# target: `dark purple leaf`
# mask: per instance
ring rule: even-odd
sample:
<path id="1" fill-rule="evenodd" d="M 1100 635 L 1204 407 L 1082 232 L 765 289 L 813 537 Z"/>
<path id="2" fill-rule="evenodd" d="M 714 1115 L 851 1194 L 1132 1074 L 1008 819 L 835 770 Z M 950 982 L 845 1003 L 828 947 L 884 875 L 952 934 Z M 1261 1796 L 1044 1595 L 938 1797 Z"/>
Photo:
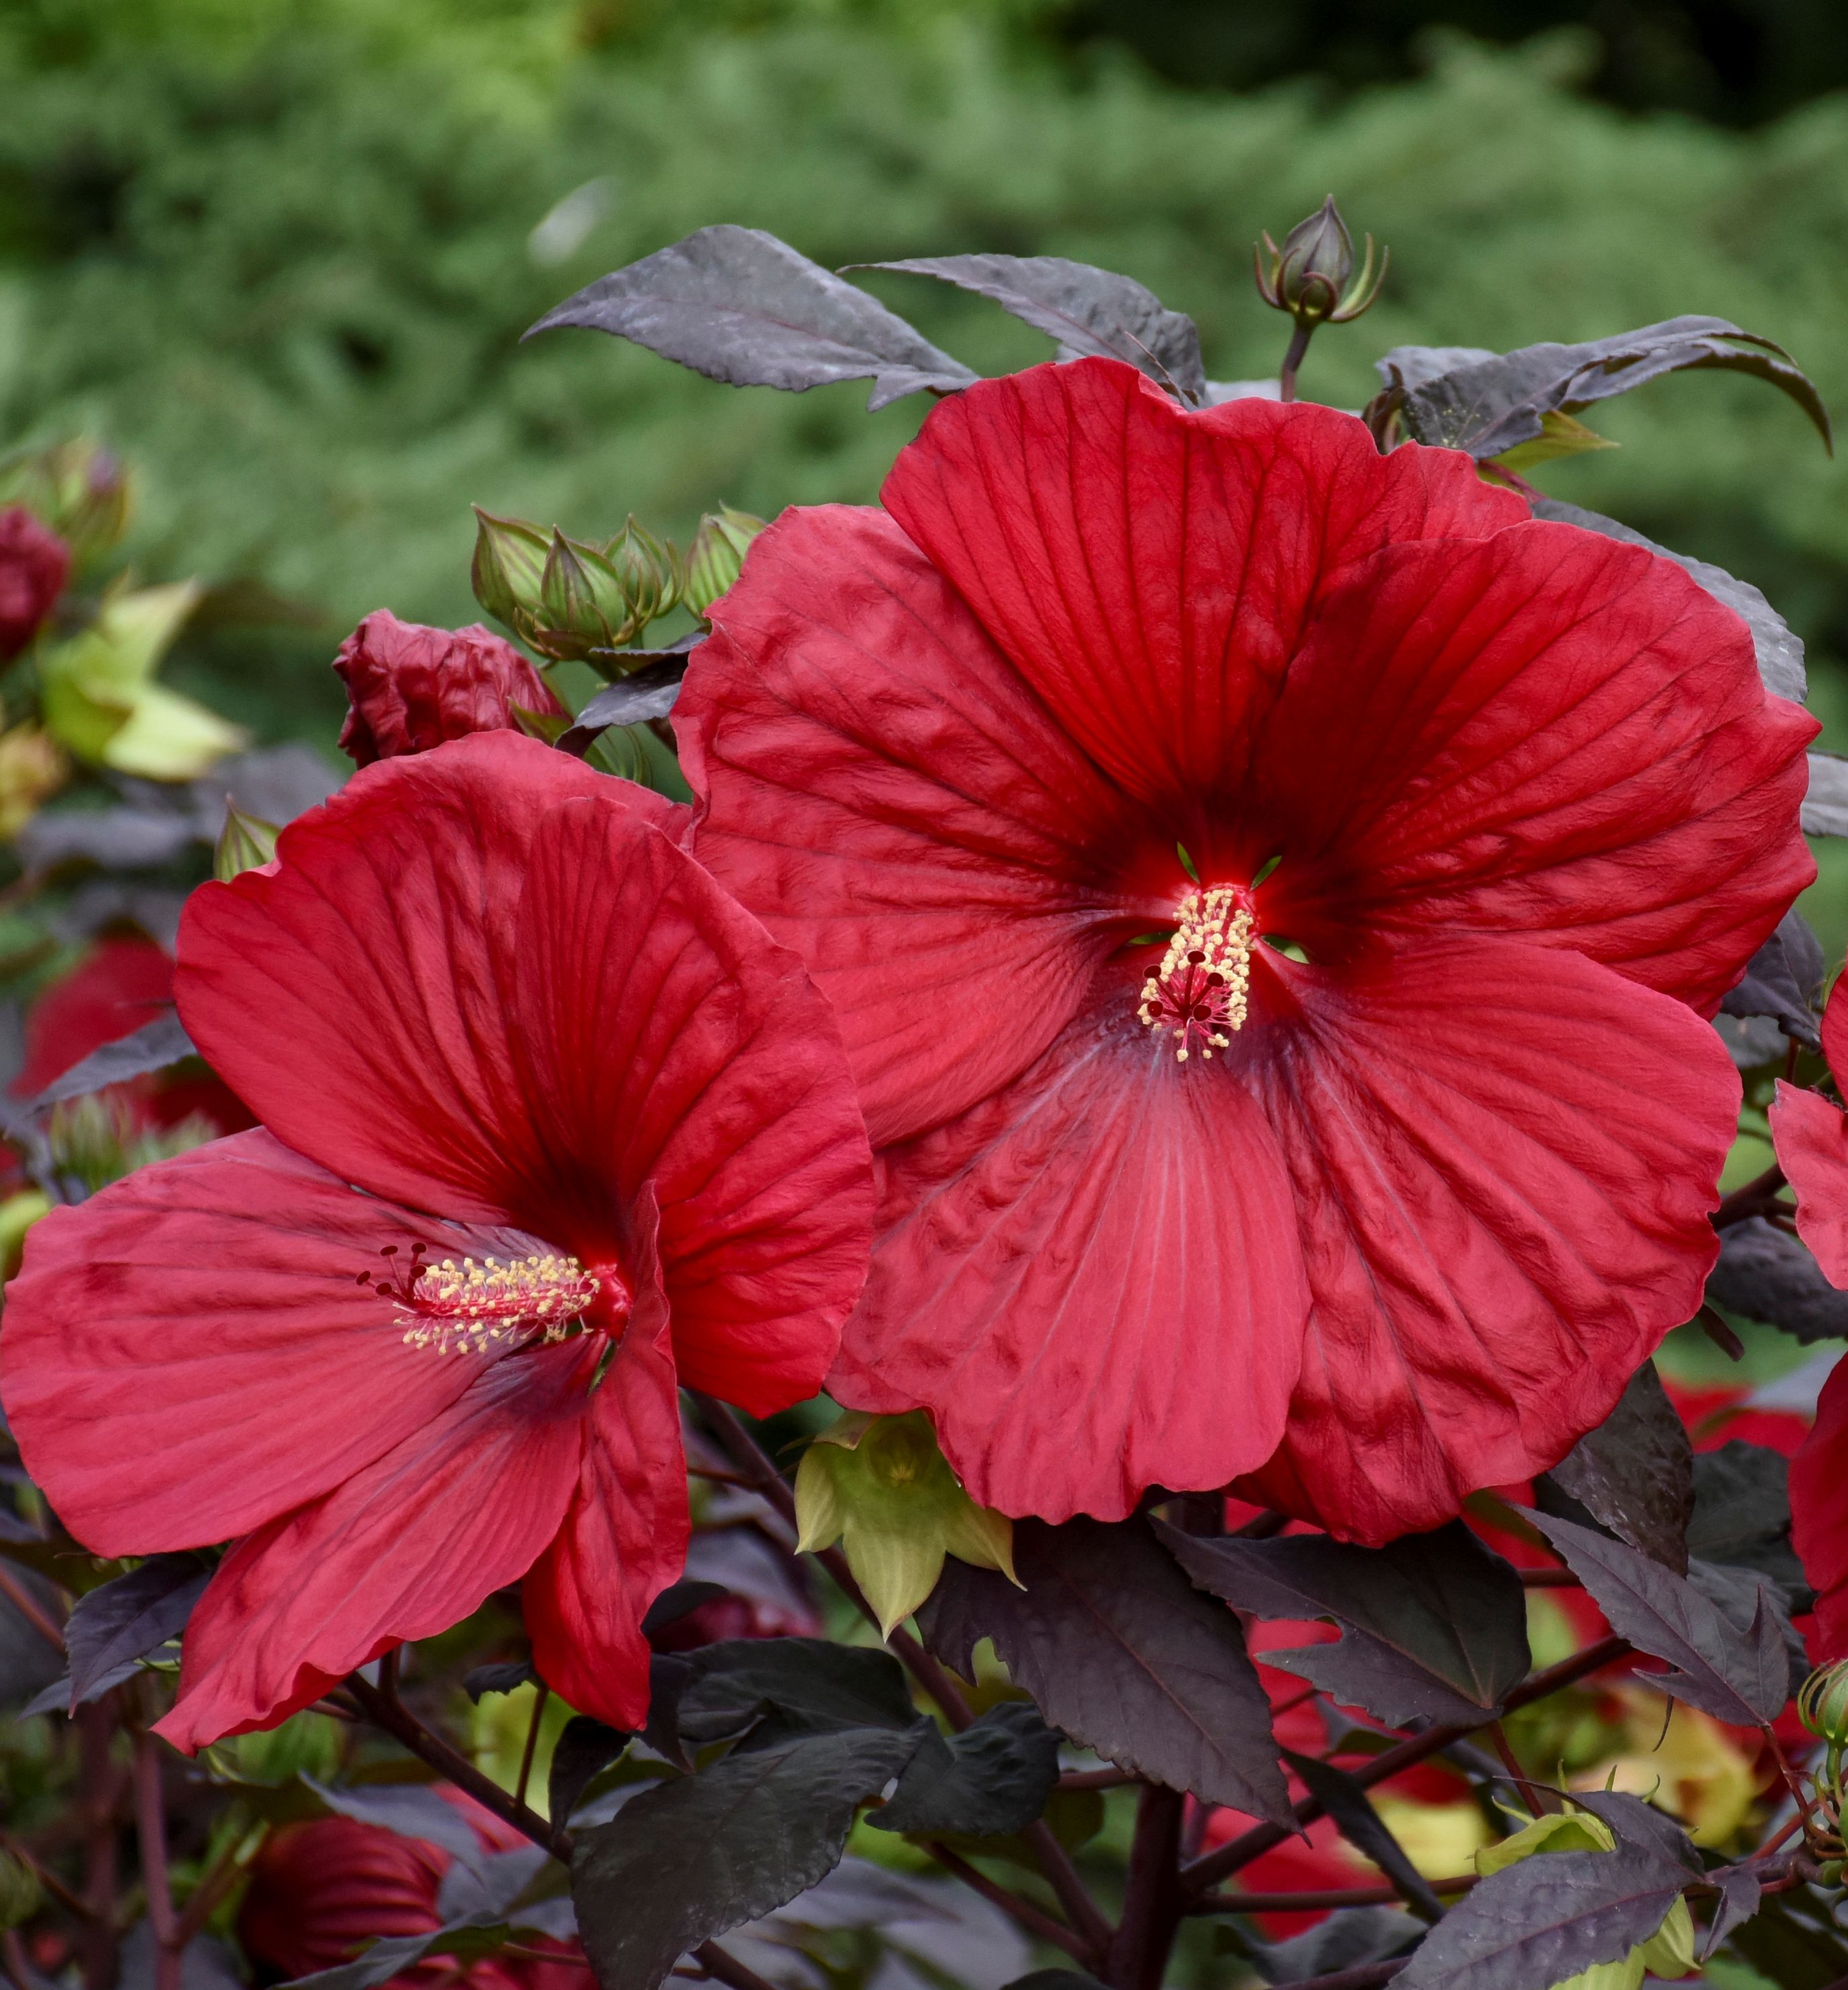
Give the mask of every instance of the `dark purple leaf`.
<path id="1" fill-rule="evenodd" d="M 36 1695 L 21 1708 L 19 1717 L 23 1719 L 53 1712 L 70 1713 L 76 1706 L 93 1703 L 117 1686 L 137 1676 L 142 1669 L 138 1660 L 127 1660 L 108 1670 L 93 1680 L 87 1690 L 73 1701 L 69 1673 L 63 1673 Z"/>
<path id="2" fill-rule="evenodd" d="M 484 1694 L 511 1693 L 522 1685 L 537 1683 L 537 1676 L 528 1660 L 484 1666 L 471 1669 L 464 1677 L 464 1686 L 472 1702 L 478 1703 Z"/>
<path id="3" fill-rule="evenodd" d="M 1041 1815 L 1058 1777 L 1058 1740 L 1031 1703 L 1011 1700 L 990 1708 L 966 1730 L 946 1738 L 927 1734 L 885 1805 L 869 1813 L 868 1823 L 891 1832 L 983 1837 L 1006 1836 L 1024 1829 Z"/>
<path id="4" fill-rule="evenodd" d="M 1806 834 L 1848 837 L 1848 759 L 1836 754 L 1812 751 L 1809 753 L 1809 784 L 1802 807 L 1801 827 Z"/>
<path id="5" fill-rule="evenodd" d="M 465 1816 L 426 1784 L 373 1784 L 334 1787 L 304 1775 L 302 1781 L 331 1812 L 409 1837 L 435 1844 L 460 1861 L 478 1870 L 489 1854 Z"/>
<path id="6" fill-rule="evenodd" d="M 1758 1216 L 1727 1226 L 1721 1233 L 1721 1255 L 1705 1289 L 1709 1301 L 1729 1311 L 1778 1328 L 1806 1343 L 1848 1337 L 1848 1293 L 1831 1285 L 1802 1241 Z"/>
<path id="7" fill-rule="evenodd" d="M 508 1941 L 511 1931 L 503 1923 L 467 1920 L 425 1934 L 386 1937 L 375 1941 L 355 1961 L 290 1981 L 288 1990 L 371 1990 L 399 1976 L 413 1975 L 413 1965 L 426 1958 L 444 1956 L 461 1965 L 476 1962 L 498 1951 Z"/>
<path id="8" fill-rule="evenodd" d="M 701 229 L 681 241 L 599 280 L 541 318 L 525 336 L 562 326 L 594 328 L 631 340 L 713 379 L 740 385 L 765 385 L 797 392 L 840 381 L 870 377 L 875 383 L 868 406 L 875 409 L 915 391 L 950 393 L 978 377 L 865 293 L 764 232 L 721 223 Z"/>
<path id="9" fill-rule="evenodd" d="M 1190 317 L 1167 309 L 1147 287 L 1121 274 L 1058 256 L 1018 257 L 997 253 L 974 253 L 851 266 L 932 277 L 990 298 L 1014 315 L 1058 341 L 1060 358 L 1100 356 L 1126 362 L 1189 404 L 1200 405 L 1207 391 L 1197 329 Z"/>
<path id="10" fill-rule="evenodd" d="M 1792 908 L 1753 956 L 1739 983 L 1722 999 L 1723 1012 L 1738 1017 L 1763 1017 L 1775 1020 L 1786 1034 L 1816 1052 L 1822 1048 L 1816 1009 L 1826 971 L 1822 946 L 1801 914 Z"/>
<path id="11" fill-rule="evenodd" d="M 96 1695 L 100 1679 L 179 1635 L 214 1571 L 209 1558 L 189 1551 L 152 1556 L 132 1571 L 93 1589 L 77 1601 L 66 1625 L 71 1711 Z"/>
<path id="12" fill-rule="evenodd" d="M 1418 441 L 1466 450 L 1479 459 L 1493 457 L 1541 434 L 1543 416 L 1551 412 L 1571 413 L 1677 370 L 1715 369 L 1743 372 L 1775 385 L 1797 402 L 1829 444 L 1829 419 L 1812 383 L 1777 345 L 1719 318 L 1683 316 L 1605 339 L 1575 345 L 1540 344 L 1501 355 L 1465 348 L 1394 348 L 1376 363 L 1386 385 L 1404 388 L 1401 413 L 1408 432 Z"/>
<path id="13" fill-rule="evenodd" d="M 567 1823 L 591 1779 L 625 1752 L 634 1736 L 585 1715 L 573 1716 L 560 1733 L 552 1757 L 548 1782 L 548 1816 L 560 1823 Z"/>
<path id="14" fill-rule="evenodd" d="M 1710 1870 L 1705 1876 L 1708 1883 L 1719 1889 L 1720 1900 L 1701 1951 L 1703 1958 L 1710 1957 L 1734 1928 L 1755 1916 L 1760 1907 L 1762 1889 L 1758 1871 L 1749 1864 L 1737 1864 Z"/>
<path id="15" fill-rule="evenodd" d="M 474 1867 L 460 1862 L 452 1863 L 441 1880 L 436 1903 L 437 1915 L 446 1925 L 459 1922 L 494 1923 L 504 1919 L 525 1924 L 525 1912 L 515 1912 L 515 1904 L 551 1864 L 551 1854 L 537 1844 L 524 1843 L 504 1852 L 484 1854 Z M 562 1819 L 566 1813 L 555 1810 L 551 1815 Z"/>
<path id="16" fill-rule="evenodd" d="M 838 1863 L 859 1805 L 878 1797 L 904 1770 L 929 1727 L 922 1722 L 907 1733 L 871 1729 L 803 1735 L 766 1749 L 735 1751 L 698 1773 L 652 1787 L 627 1802 L 610 1823 L 579 1832 L 572 1866 L 572 1892 L 583 1940 L 601 1982 L 630 1990 L 654 1990 L 688 1948 L 776 1909 L 811 1887 Z"/>
<path id="17" fill-rule="evenodd" d="M 1639 1651 L 1664 1661 L 1675 1669 L 1646 1675 L 1650 1684 L 1729 1723 L 1751 1727 L 1775 1720 L 1789 1698 L 1789 1668 L 1778 1609 L 1769 1592 L 1761 1585 L 1750 1626 L 1738 1628 L 1698 1588 L 1626 1544 L 1564 1520 L 1534 1511 L 1527 1516 L 1561 1554 L 1616 1632 Z"/>
<path id="18" fill-rule="evenodd" d="M 586 703 L 572 724 L 561 733 L 556 743 L 562 749 L 582 757 L 600 735 L 611 726 L 629 725 L 667 716 L 676 703 L 689 659 L 686 653 L 661 656 L 596 693 Z"/>
<path id="19" fill-rule="evenodd" d="M 104 1045 L 79 1061 L 35 1097 L 28 1109 L 35 1114 L 56 1104 L 169 1066 L 198 1054 L 176 1013 L 168 1010 L 130 1034 Z"/>
<path id="20" fill-rule="evenodd" d="M 1755 1571 L 1779 1584 L 1798 1611 L 1810 1608 L 1812 1600 L 1804 1573 L 1791 1543 L 1788 1461 L 1771 1448 L 1734 1439 L 1694 1459 L 1695 1504 L 1688 1535 L 1689 1553 L 1707 1563 Z"/>
<path id="21" fill-rule="evenodd" d="M 1562 1982 L 1597 1964 L 1617 1961 L 1656 1933 L 1691 1876 L 1679 1863 L 1642 1844 L 1622 1841 L 1613 1852 L 1538 1852 L 1484 1879 L 1431 1931 L 1394 1982 L 1399 1990 L 1532 1990 Z"/>
<path id="22" fill-rule="evenodd" d="M 1163 1528 L 1160 1537 L 1196 1584 L 1237 1608 L 1269 1618 L 1332 1618 L 1344 1628 L 1339 1643 L 1265 1654 L 1265 1662 L 1311 1680 L 1343 1703 L 1361 1707 L 1394 1725 L 1418 1719 L 1478 1723 L 1494 1713 L 1530 1668 L 1524 1594 L 1517 1574 L 1458 1522 L 1373 1550 L 1314 1536 L 1259 1540 L 1199 1538 Z"/>
<path id="23" fill-rule="evenodd" d="M 1270 1733 L 1269 1707 L 1234 1615 L 1195 1590 L 1140 1519 L 1111 1526 L 1082 1517 L 1057 1527 L 1026 1520 L 1015 1527 L 1014 1566 L 1024 1588 L 1017 1589 L 999 1574 L 952 1560 L 918 1621 L 932 1650 L 968 1677 L 974 1645 L 985 1635 L 1052 1725 L 1109 1760 L 1174 1788 L 1279 1823 L 1290 1819 L 1289 1800 Z"/>
<path id="24" fill-rule="evenodd" d="M 1680 1417 L 1670 1401 L 1652 1362 L 1642 1363 L 1604 1424 L 1584 1438 L 1551 1472 L 1551 1477 L 1599 1523 L 1677 1574 L 1685 1574 L 1687 1564 L 1687 1530 L 1693 1501 L 1692 1447 Z"/>

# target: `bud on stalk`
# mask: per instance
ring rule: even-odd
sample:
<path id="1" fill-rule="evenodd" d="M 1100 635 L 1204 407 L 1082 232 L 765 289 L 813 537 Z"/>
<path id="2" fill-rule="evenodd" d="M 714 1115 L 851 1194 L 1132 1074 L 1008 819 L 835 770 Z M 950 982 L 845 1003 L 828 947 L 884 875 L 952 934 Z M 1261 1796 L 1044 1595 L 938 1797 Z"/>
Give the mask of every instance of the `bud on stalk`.
<path id="1" fill-rule="evenodd" d="M 1389 251 L 1382 251 L 1376 273 L 1374 239 L 1367 234 L 1360 273 L 1355 275 L 1353 240 L 1332 195 L 1319 210 L 1292 228 L 1280 250 L 1266 231 L 1254 251 L 1254 276 L 1260 294 L 1267 304 L 1293 316 L 1296 328 L 1280 374 L 1281 399 L 1293 400 L 1296 376 L 1314 331 L 1321 324 L 1350 322 L 1368 309 L 1378 295 L 1389 262 Z"/>
<path id="2" fill-rule="evenodd" d="M 683 598 L 686 605 L 703 622 L 708 619 L 711 606 L 735 583 L 752 540 L 766 527 L 765 521 L 722 504 L 718 512 L 702 517 L 686 559 Z"/>
<path id="3" fill-rule="evenodd" d="M 278 827 L 240 810 L 233 800 L 227 800 L 224 824 L 214 848 L 213 876 L 218 881 L 226 881 L 246 871 L 258 868 L 275 859 Z"/>

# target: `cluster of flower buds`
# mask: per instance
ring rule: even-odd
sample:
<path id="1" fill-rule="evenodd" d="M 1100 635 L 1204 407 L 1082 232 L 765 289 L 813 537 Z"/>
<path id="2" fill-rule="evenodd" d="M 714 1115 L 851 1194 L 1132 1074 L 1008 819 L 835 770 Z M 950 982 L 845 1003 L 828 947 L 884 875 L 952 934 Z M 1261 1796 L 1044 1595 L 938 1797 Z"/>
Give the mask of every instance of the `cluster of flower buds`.
<path id="1" fill-rule="evenodd" d="M 36 452 L 19 452 L 0 461 L 0 508 L 21 506 L 66 542 L 73 562 L 80 568 L 116 544 L 126 528 L 132 504 L 132 491 L 127 475 L 117 459 L 95 441 L 78 439 Z"/>
<path id="2" fill-rule="evenodd" d="M 1797 1712 L 1805 1727 L 1826 1744 L 1823 1767 L 1812 1776 L 1817 1805 L 1806 1829 L 1809 1846 L 1825 1859 L 1823 1877 L 1827 1883 L 1840 1884 L 1843 1870 L 1843 1812 L 1848 1795 L 1843 1786 L 1844 1753 L 1848 1751 L 1848 1661 L 1840 1661 L 1811 1673 L 1795 1697 Z"/>
<path id="3" fill-rule="evenodd" d="M 1291 229 L 1280 250 L 1266 231 L 1260 248 L 1254 247 L 1254 272 L 1258 289 L 1267 304 L 1293 316 L 1300 329 L 1312 330 L 1320 324 L 1348 322 L 1367 310 L 1378 297 L 1389 263 L 1389 252 L 1381 252 L 1376 271 L 1374 240 L 1370 233 L 1365 236 L 1364 259 L 1357 277 L 1352 237 L 1331 195 L 1320 209 Z"/>
<path id="4" fill-rule="evenodd" d="M 620 652 L 637 642 L 651 623 L 683 605 L 703 622 L 715 600 L 735 581 L 746 548 L 764 521 L 725 507 L 702 519 L 687 555 L 651 532 L 631 514 L 615 538 L 602 545 L 570 538 L 555 526 L 549 532 L 531 521 L 497 516 L 477 508 L 477 537 L 470 572 L 475 595 L 483 608 L 549 661 L 583 661 L 613 677 L 624 667 Z"/>

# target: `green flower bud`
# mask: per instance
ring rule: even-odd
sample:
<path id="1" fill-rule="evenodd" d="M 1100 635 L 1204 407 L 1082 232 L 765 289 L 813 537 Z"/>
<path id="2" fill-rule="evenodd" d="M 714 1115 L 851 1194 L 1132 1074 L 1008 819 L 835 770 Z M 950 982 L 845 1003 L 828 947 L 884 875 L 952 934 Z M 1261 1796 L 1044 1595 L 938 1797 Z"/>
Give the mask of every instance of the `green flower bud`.
<path id="1" fill-rule="evenodd" d="M 43 1890 L 36 1872 L 22 1859 L 9 1852 L 0 1852 L 0 1930 L 11 1931 L 19 1927 L 32 1917 L 42 1903 Z"/>
<path id="2" fill-rule="evenodd" d="M 604 548 L 604 556 L 618 576 L 637 632 L 672 610 L 681 599 L 683 578 L 678 555 L 671 544 L 655 538 L 630 514 L 623 529 Z"/>
<path id="3" fill-rule="evenodd" d="M 816 1439 L 802 1458 L 795 1484 L 800 1549 L 814 1553 L 841 1539 L 851 1569 L 878 1616 L 884 1635 L 926 1601 L 936 1585 L 946 1554 L 975 1566 L 996 1569 L 1017 1584 L 1012 1565 L 1012 1523 L 1004 1516 L 974 1504 L 939 1451 L 929 1417 L 921 1411 L 895 1418 L 851 1413 Z"/>
<path id="4" fill-rule="evenodd" d="M 522 633 L 521 617 L 530 617 L 537 610 L 549 542 L 545 532 L 527 521 L 498 517 L 474 506 L 478 533 L 471 565 L 471 580 L 475 596 L 484 611 L 517 633 Z"/>
<path id="5" fill-rule="evenodd" d="M 1840 1661 L 1811 1673 L 1798 1693 L 1795 1706 L 1806 1730 L 1839 1749 L 1848 1742 L 1848 1660 Z"/>
<path id="6" fill-rule="evenodd" d="M 226 881 L 244 871 L 261 867 L 273 860 L 279 831 L 277 827 L 241 811 L 233 800 L 227 800 L 225 822 L 214 849 L 213 875 L 219 881 Z"/>
<path id="7" fill-rule="evenodd" d="M 751 541 L 766 527 L 765 521 L 722 504 L 719 512 L 702 517 L 687 556 L 683 599 L 687 605 L 703 622 L 712 605 L 736 582 Z"/>
<path id="8" fill-rule="evenodd" d="M 542 574 L 538 610 L 532 627 L 521 629 L 528 643 L 552 661 L 586 659 L 594 650 L 613 649 L 632 639 L 639 626 L 631 612 L 622 578 L 596 547 L 571 540 L 555 528 Z"/>

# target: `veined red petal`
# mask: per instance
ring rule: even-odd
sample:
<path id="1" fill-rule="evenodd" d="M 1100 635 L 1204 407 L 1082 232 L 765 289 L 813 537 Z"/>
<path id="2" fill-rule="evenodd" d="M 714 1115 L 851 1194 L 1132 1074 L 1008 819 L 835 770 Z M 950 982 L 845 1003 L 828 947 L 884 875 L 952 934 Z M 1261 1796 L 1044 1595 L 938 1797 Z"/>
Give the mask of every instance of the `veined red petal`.
<path id="1" fill-rule="evenodd" d="M 457 1398 L 410 1436 L 326 1495 L 260 1528 L 231 1550 L 195 1609 L 183 1639 L 180 1696 L 157 1730 L 186 1753 L 226 1735 L 271 1725 L 318 1698 L 341 1678 L 399 1643 L 443 1632 L 526 1572 L 557 1530 L 579 1476 L 596 1338 L 580 1337 L 483 1363 Z"/>
<path id="2" fill-rule="evenodd" d="M 1532 521 L 1478 544 L 1398 545 L 1366 562 L 1323 606 L 1257 746 L 1246 807 L 1270 824 L 1283 861 L 1266 889 L 1277 925 L 1317 954 L 1364 934 L 1504 933 L 1575 949 L 1710 1013 L 1815 868 L 1798 826 L 1814 719 L 1763 690 L 1746 627 L 1668 560 L 1569 525 Z"/>
<path id="3" fill-rule="evenodd" d="M 978 385 L 939 403 L 895 464 L 881 494 L 888 510 L 965 598 L 979 620 L 1078 742 L 1130 793 L 1150 800 L 1237 779 L 1251 721 L 1281 681 L 1319 599 L 1344 566 L 1397 539 L 1484 536 L 1528 515 L 1518 498 L 1484 486 L 1466 456 L 1410 445 L 1382 457 L 1362 423 L 1330 409 L 1248 399 L 1191 413 L 1119 362 L 1089 359 L 1040 367 Z"/>
<path id="4" fill-rule="evenodd" d="M 518 1014 L 531 1081 L 523 1088 L 542 1146 L 560 1169 L 545 1200 L 567 1227 L 559 1240 L 573 1248 L 573 1223 L 594 1240 L 649 1189 L 660 1211 L 660 1265 L 673 1316 L 673 1350 L 687 1382 L 763 1414 L 811 1395 L 824 1377 L 864 1276 L 873 1207 L 870 1162 L 865 1129 L 831 1014 L 800 963 L 667 837 L 627 811 L 589 799 L 554 809 L 535 833 L 514 953 L 523 964 Z M 586 1208 L 580 1183 L 598 1187 L 613 1204 Z"/>
<path id="5" fill-rule="evenodd" d="M 1814 1425 L 1791 1462 L 1789 1482 L 1792 1541 L 1817 1597 L 1818 1659 L 1829 1660 L 1848 1656 L 1848 1472 L 1843 1469 L 1848 1456 L 1848 1363 L 1838 1363 L 1825 1382 L 1819 1398 Z"/>
<path id="6" fill-rule="evenodd" d="M 1707 1221 L 1736 1120 L 1739 1082 L 1715 1034 L 1684 1007 L 1568 951 L 1503 942 L 1434 943 L 1340 974 L 1299 970 L 1303 1014 L 1252 1043 L 1249 1071 L 1293 1175 L 1313 1301 L 1303 1365 L 1279 1457 L 1246 1484 L 1261 1496 L 1346 1537 L 1375 1543 L 1453 1517 L 1467 1493 L 1547 1469 L 1607 1414 L 1630 1374 L 1668 1330 L 1695 1313 L 1718 1242 Z"/>
<path id="7" fill-rule="evenodd" d="M 647 1717 L 651 1649 L 640 1628 L 648 1605 L 683 1572 L 690 1531 L 677 1375 L 670 1338 L 668 1303 L 652 1243 L 656 1214 L 650 1202 L 640 1214 L 644 1246 L 637 1272 L 636 1306 L 618 1350 L 593 1395 L 579 1482 L 560 1533 L 525 1580 L 523 1611 L 539 1676 L 574 1707 L 623 1730 L 640 1730 Z"/>
<path id="8" fill-rule="evenodd" d="M 138 1170 L 78 1207 L 55 1209 L 28 1234 L 22 1272 L 8 1287 L 0 1350 L 0 1394 L 29 1469 L 77 1538 L 101 1554 L 144 1554 L 212 1543 L 246 1532 L 322 1494 L 424 1428 L 467 1387 L 485 1358 L 413 1349 L 390 1301 L 358 1279 L 389 1275 L 423 1242 L 433 1258 L 517 1255 L 533 1246 L 513 1234 L 454 1227 L 355 1190 L 256 1129 Z"/>
<path id="9" fill-rule="evenodd" d="M 1779 1080 L 1768 1115 L 1778 1164 L 1796 1193 L 1796 1228 L 1831 1283 L 1848 1288 L 1848 1115 L 1816 1093 Z M 1826 1044 L 1836 1005 L 1833 993 L 1824 1023 Z"/>
<path id="10" fill-rule="evenodd" d="M 848 1405 L 886 1412 L 928 1406 L 946 1454 L 976 1499 L 1017 1516 L 1123 1517 L 1150 1483 L 1185 1491 L 1216 1487 L 1267 1457 L 1277 1440 L 1300 1362 L 1306 1293 L 1284 1164 L 1262 1116 L 1234 1073 L 1198 1060 L 1186 1068 L 1134 1019 L 1128 993 L 1079 1018 L 1019 1081 L 947 1126 L 882 1156 L 887 1197 L 865 1298 L 848 1326 L 831 1390 Z"/>
<path id="11" fill-rule="evenodd" d="M 545 809 L 570 796 L 600 796 L 655 821 L 670 820 L 666 800 L 518 734 L 492 732 L 360 770 L 338 796 L 282 831 L 277 864 L 195 891 L 182 921 L 176 989 L 182 1020 L 208 1060 L 270 1129 L 297 1151 L 375 1194 L 456 1217 L 536 1223 L 527 1187 L 544 1172 L 511 1045 L 519 965 L 513 941 L 529 840 Z"/>
<path id="12" fill-rule="evenodd" d="M 875 1140 L 903 1138 L 950 1116 L 1014 1076 L 1048 1047 L 1078 1007 L 1123 908 L 1096 884 L 1140 830 L 1137 815 L 1062 731 L 949 586 L 889 519 L 878 511 L 837 506 L 789 513 L 755 542 L 742 577 L 716 610 L 716 633 L 696 652 L 674 717 L 687 776 L 701 803 L 695 844 L 698 857 L 804 959 L 834 1007 Z"/>

